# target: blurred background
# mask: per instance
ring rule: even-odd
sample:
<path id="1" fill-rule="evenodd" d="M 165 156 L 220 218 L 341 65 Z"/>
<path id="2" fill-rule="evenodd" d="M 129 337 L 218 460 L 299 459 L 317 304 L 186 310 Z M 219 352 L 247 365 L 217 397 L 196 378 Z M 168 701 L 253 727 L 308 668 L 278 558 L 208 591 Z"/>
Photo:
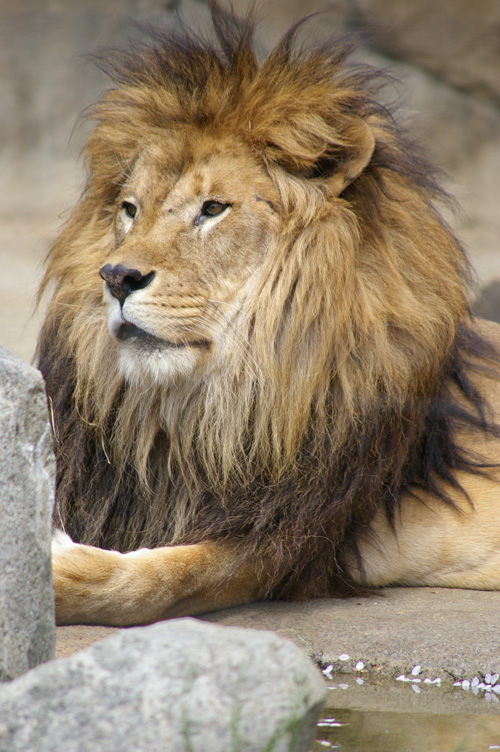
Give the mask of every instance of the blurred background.
<path id="1" fill-rule="evenodd" d="M 86 56 L 102 47 L 121 43 L 135 33 L 133 21 L 170 17 L 174 24 L 178 15 L 202 28 L 209 18 L 206 0 L 0 0 L 0 321 L 0 343 L 28 361 L 32 358 L 41 313 L 34 314 L 34 301 L 44 259 L 51 242 L 77 198 L 84 179 L 79 155 L 86 129 L 74 127 L 79 115 L 109 83 Z M 428 156 L 447 170 L 446 188 L 456 196 L 462 209 L 451 221 L 467 249 L 477 273 L 478 288 L 500 280 L 500 0 L 262 0 L 258 5 L 260 21 L 257 34 L 258 48 L 263 56 L 294 21 L 312 11 L 324 12 L 312 22 L 310 34 L 361 32 L 364 40 L 357 56 L 379 67 L 389 68 L 393 79 L 381 96 L 396 106 L 400 117 L 423 144 Z M 482 298 L 481 313 L 492 318 L 500 308 L 500 281 Z M 242 14 L 248 6 L 247 0 L 233 0 L 234 9 Z"/>

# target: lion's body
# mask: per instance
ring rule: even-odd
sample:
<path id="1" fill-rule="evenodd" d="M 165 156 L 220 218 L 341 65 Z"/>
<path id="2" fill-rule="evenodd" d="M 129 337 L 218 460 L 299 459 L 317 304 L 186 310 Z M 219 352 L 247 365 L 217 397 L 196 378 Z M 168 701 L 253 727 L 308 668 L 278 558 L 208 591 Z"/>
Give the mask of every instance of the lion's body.
<path id="1" fill-rule="evenodd" d="M 476 465 L 500 463 L 498 334 L 472 322 L 467 299 L 468 266 L 461 249 L 433 207 L 439 192 L 425 164 L 408 156 L 404 143 L 383 110 L 370 101 L 366 76 L 343 71 L 343 53 L 329 47 L 293 55 L 289 38 L 259 67 L 250 47 L 250 28 L 238 29 L 214 9 L 222 53 L 187 38 L 161 37 L 154 48 L 119 56 L 111 66 L 117 85 L 94 108 L 97 125 L 86 146 L 90 178 L 81 200 L 52 251 L 45 282 L 56 284 L 38 349 L 52 407 L 59 468 L 56 521 L 83 546 L 57 538 L 54 567 L 59 622 L 137 623 L 268 597 L 306 597 L 357 592 L 365 586 L 401 583 L 500 588 L 500 490 L 490 470 Z"/>
<path id="2" fill-rule="evenodd" d="M 380 509 L 370 526 L 375 536 L 359 542 L 366 574 L 364 581 L 368 584 L 378 586 L 395 584 L 416 586 L 455 587 L 494 590 L 500 589 L 500 496 L 499 491 L 500 467 L 492 467 L 486 475 L 460 471 L 454 476 L 465 493 L 460 494 L 451 486 L 447 489 L 457 508 L 446 505 L 431 495 L 420 493 L 418 497 L 403 496 L 394 532 L 390 526 L 385 515 Z M 498 439 L 486 436 L 479 438 L 466 429 L 459 436 L 460 441 L 492 465 L 500 464 L 500 448 Z M 500 389 L 496 378 L 485 375 L 476 379 L 477 388 L 488 395 L 493 420 L 500 424 Z M 475 322 L 481 332 L 500 348 L 500 326 L 489 322 Z"/>

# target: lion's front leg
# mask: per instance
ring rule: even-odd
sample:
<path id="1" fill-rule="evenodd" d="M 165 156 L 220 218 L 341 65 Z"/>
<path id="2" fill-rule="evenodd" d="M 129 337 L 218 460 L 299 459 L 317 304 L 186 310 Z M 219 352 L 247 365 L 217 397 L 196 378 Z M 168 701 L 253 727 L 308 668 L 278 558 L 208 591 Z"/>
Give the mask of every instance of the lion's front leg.
<path id="1" fill-rule="evenodd" d="M 248 564 L 234 568 L 238 555 L 237 548 L 217 542 L 139 550 L 126 554 L 73 543 L 69 537 L 58 531 L 54 537 L 52 555 L 57 624 L 93 624 L 119 626 L 143 625 L 166 618 L 200 613 L 241 604 L 257 599 L 263 590 L 254 567 Z"/>

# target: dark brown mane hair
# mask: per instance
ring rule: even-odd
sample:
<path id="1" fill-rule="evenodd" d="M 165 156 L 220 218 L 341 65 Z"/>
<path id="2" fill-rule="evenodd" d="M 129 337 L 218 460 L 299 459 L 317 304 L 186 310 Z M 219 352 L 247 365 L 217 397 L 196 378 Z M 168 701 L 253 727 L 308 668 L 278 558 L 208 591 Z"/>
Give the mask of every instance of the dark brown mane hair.
<path id="1" fill-rule="evenodd" d="M 45 377 L 54 423 L 58 465 L 56 521 L 77 541 L 122 550 L 223 538 L 239 541 L 245 555 L 271 555 L 274 565 L 269 597 L 293 597 L 356 593 L 346 568 L 346 555 L 355 553 L 358 534 L 368 532 L 375 510 L 382 505 L 394 521 L 402 492 L 424 489 L 451 505 L 446 486 L 457 488 L 456 471 L 482 472 L 481 459 L 456 441 L 456 428 L 499 434 L 488 421 L 487 405 L 472 384 L 471 374 L 497 356 L 472 329 L 468 300 L 469 268 L 461 247 L 434 207 L 443 196 L 431 168 L 414 153 L 386 110 L 373 100 L 374 72 L 344 65 L 350 46 L 334 42 L 303 50 L 295 46 L 295 26 L 260 66 L 252 45 L 253 23 L 250 15 L 240 24 L 214 2 L 211 7 L 216 40 L 208 42 L 187 31 L 156 31 L 149 44 L 114 52 L 100 62 L 115 83 L 89 113 L 97 124 L 85 149 L 89 178 L 80 201 L 50 253 L 44 288 L 50 283 L 54 290 L 38 346 L 39 365 Z M 153 394 L 142 400 L 116 375 L 108 352 L 97 260 L 105 255 L 113 205 L 128 165 L 138 156 L 146 133 L 186 128 L 236 134 L 249 145 L 280 190 L 283 231 L 280 261 L 270 258 L 262 279 L 260 304 L 245 312 L 237 335 L 260 368 L 245 373 L 240 362 L 227 363 L 216 391 L 204 385 L 176 394 Z M 372 158 L 362 173 L 335 195 L 331 186 L 339 167 L 356 158 L 363 127 L 376 138 Z M 167 431 L 161 417 L 167 403 L 174 418 Z"/>

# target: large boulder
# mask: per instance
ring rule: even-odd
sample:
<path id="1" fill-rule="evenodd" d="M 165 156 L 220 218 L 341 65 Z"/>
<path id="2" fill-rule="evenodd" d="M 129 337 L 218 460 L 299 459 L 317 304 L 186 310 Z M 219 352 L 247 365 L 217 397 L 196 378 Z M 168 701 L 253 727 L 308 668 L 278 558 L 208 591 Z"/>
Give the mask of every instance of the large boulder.
<path id="1" fill-rule="evenodd" d="M 497 0 L 410 0 L 354 0 L 349 3 L 352 24 L 369 30 L 371 43 L 380 51 L 396 59 L 406 61 L 457 88 L 492 101 L 498 105 L 500 101 L 500 64 L 499 45 L 500 5 Z M 334 0 L 334 5 L 340 2 L 345 4 L 347 0 Z"/>
<path id="2" fill-rule="evenodd" d="M 194 619 L 179 619 L 150 626 L 121 631 L 77 654 L 41 666 L 0 689 L 0 752 L 19 752 L 34 749 L 41 752 L 243 752 L 308 752 L 314 738 L 315 722 L 325 699 L 325 685 L 320 673 L 298 647 L 272 633 L 202 623 Z"/>
<path id="3" fill-rule="evenodd" d="M 478 296 L 475 301 L 473 307 L 474 314 L 478 317 L 500 323 L 500 279 L 496 279 L 481 289 Z"/>
<path id="4" fill-rule="evenodd" d="M 51 521 L 54 498 L 55 465 L 50 424 L 43 380 L 39 372 L 0 347 L 0 680 L 11 679 L 54 656 L 55 640 L 54 599 L 51 574 L 50 551 Z"/>

